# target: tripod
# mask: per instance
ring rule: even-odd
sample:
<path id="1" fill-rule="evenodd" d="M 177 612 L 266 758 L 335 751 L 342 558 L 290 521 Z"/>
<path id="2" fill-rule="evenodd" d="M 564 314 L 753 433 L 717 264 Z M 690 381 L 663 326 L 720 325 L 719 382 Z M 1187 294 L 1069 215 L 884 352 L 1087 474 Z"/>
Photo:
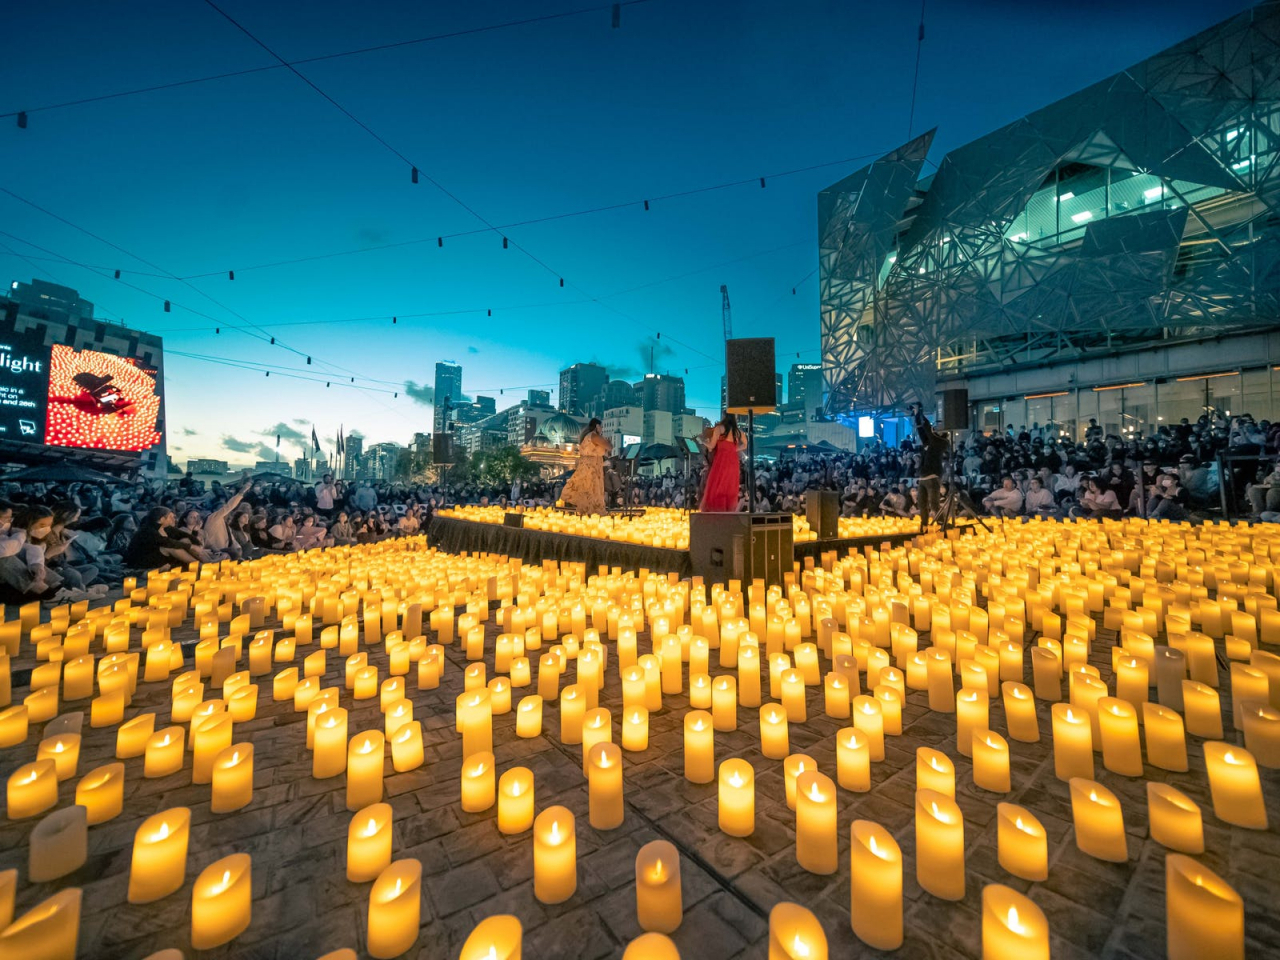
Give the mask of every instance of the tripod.
<path id="1" fill-rule="evenodd" d="M 943 533 L 955 526 L 957 516 L 966 517 L 978 523 L 989 532 L 993 532 L 991 527 L 976 511 L 970 499 L 954 481 L 953 472 L 952 442 L 949 433 L 946 439 L 947 449 L 943 464 L 942 482 L 946 489 L 945 495 L 941 497 L 937 506 L 929 518 L 929 523 L 936 524 Z M 922 532 L 926 526 L 922 523 Z"/>

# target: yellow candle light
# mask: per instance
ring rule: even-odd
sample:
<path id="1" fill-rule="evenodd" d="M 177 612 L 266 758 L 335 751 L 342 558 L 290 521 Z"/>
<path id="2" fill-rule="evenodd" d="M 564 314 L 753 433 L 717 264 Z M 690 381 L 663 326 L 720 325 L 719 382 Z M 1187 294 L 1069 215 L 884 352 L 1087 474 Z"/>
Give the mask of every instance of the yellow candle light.
<path id="1" fill-rule="evenodd" d="M 712 689 L 710 677 L 706 674 L 695 674 L 690 677 L 690 706 L 695 709 L 708 710 L 712 707 Z"/>
<path id="2" fill-rule="evenodd" d="M 374 730 L 359 734 L 351 739 L 348 747 L 346 773 L 347 777 L 346 802 L 348 810 L 355 811 L 381 801 L 383 793 L 383 779 L 385 760 L 385 740 L 382 732 Z"/>
<path id="3" fill-rule="evenodd" d="M 836 793 L 834 782 L 815 769 L 800 774 L 796 782 L 796 853 L 798 865 L 812 873 L 827 874 L 835 873 L 838 857 Z"/>
<path id="4" fill-rule="evenodd" d="M 144 778 L 157 778 L 174 774 L 181 770 L 184 762 L 185 730 L 179 726 L 171 726 L 155 732 L 147 739 L 144 754 Z"/>
<path id="5" fill-rule="evenodd" d="M 882 708 L 880 702 L 871 696 L 862 695 L 854 698 L 852 705 L 853 726 L 866 736 L 871 761 L 878 762 L 884 760 L 884 724 Z"/>
<path id="6" fill-rule="evenodd" d="M 744 645 L 738 651 L 738 675 L 739 703 L 745 707 L 759 707 L 761 703 L 761 670 L 759 649 L 753 646 Z"/>
<path id="7" fill-rule="evenodd" d="M 571 684 L 563 688 L 560 697 L 560 736 L 563 744 L 574 745 L 582 743 L 582 730 L 586 709 L 586 698 L 577 684 Z"/>
<path id="8" fill-rule="evenodd" d="M 27 737 L 29 730 L 29 712 L 27 706 L 19 704 L 0 711 L 0 747 L 14 746 L 24 741 Z"/>
<path id="9" fill-rule="evenodd" d="M 1273 769 L 1280 768 L 1280 711 L 1265 702 L 1254 701 L 1242 704 L 1241 709 L 1245 748 L 1251 752 L 1259 766 Z"/>
<path id="10" fill-rule="evenodd" d="M 53 880 L 73 872 L 83 866 L 87 858 L 87 815 L 84 806 L 75 805 L 52 812 L 36 824 L 30 835 L 28 877 L 32 882 L 41 883 Z"/>
<path id="11" fill-rule="evenodd" d="M 828 944 L 821 924 L 813 913 L 798 904 L 783 901 L 776 904 L 770 911 L 768 960 L 828 960 Z"/>
<path id="12" fill-rule="evenodd" d="M 1104 697 L 1099 702 L 1099 720 L 1102 743 L 1103 763 L 1107 769 L 1126 776 L 1139 777 L 1143 775 L 1143 767 L 1138 724 L 1137 711 L 1130 702 L 1116 698 Z"/>
<path id="13" fill-rule="evenodd" d="M 693 710 L 686 714 L 684 725 L 684 774 L 686 779 L 695 783 L 710 783 L 714 778 L 714 729 L 711 715 L 705 711 Z"/>
<path id="14" fill-rule="evenodd" d="M 389 708 L 384 715 L 384 732 L 387 739 L 392 740 L 399 729 L 405 725 L 413 721 L 413 703 L 406 698 L 402 698 Z"/>
<path id="15" fill-rule="evenodd" d="M 813 758 L 807 755 L 798 753 L 789 755 L 784 759 L 784 777 L 786 801 L 789 809 L 795 810 L 796 804 L 797 780 L 802 773 L 817 769 L 817 765 Z"/>
<path id="16" fill-rule="evenodd" d="M 254 747 L 252 742 L 227 746 L 215 756 L 212 766 L 212 794 L 211 811 L 215 813 L 229 812 L 240 809 L 251 802 L 253 793 Z"/>
<path id="17" fill-rule="evenodd" d="M 589 756 L 592 748 L 599 743 L 612 742 L 612 729 L 611 714 L 607 708 L 596 708 L 585 711 L 582 727 L 582 767 L 584 776 L 589 776 Z"/>
<path id="18" fill-rule="evenodd" d="M 848 727 L 837 731 L 836 738 L 837 782 L 841 788 L 858 792 L 867 792 L 870 788 L 870 749 L 867 734 L 853 727 Z"/>
<path id="19" fill-rule="evenodd" d="M 974 730 L 972 736 L 971 755 L 973 759 L 974 786 L 993 792 L 1007 792 L 1011 789 L 1010 766 L 1010 753 L 1007 741 L 998 734 L 988 730 Z"/>
<path id="20" fill-rule="evenodd" d="M 841 719 L 850 718 L 851 700 L 848 681 L 842 674 L 833 672 L 827 674 L 824 682 L 825 698 L 825 713 L 834 718 Z"/>
<path id="21" fill-rule="evenodd" d="M 679 855 L 674 845 L 664 840 L 655 840 L 644 845 L 637 854 L 635 863 L 637 918 L 640 927 L 647 931 L 671 933 L 680 926 L 683 915 Z"/>
<path id="22" fill-rule="evenodd" d="M 1048 923 L 1042 910 L 1029 898 L 1002 884 L 989 884 L 983 888 L 982 900 L 983 906 L 982 940 L 984 960 L 1049 960 L 1050 955 Z"/>
<path id="23" fill-rule="evenodd" d="M 367 949 L 370 956 L 383 960 L 389 960 L 407 951 L 417 941 L 421 920 L 421 861 L 415 858 L 394 861 L 378 875 L 370 892 L 367 927 Z"/>
<path id="24" fill-rule="evenodd" d="M 1006 721 L 1010 739 L 1022 742 L 1038 742 L 1040 738 L 1038 719 L 1032 690 L 1018 681 L 1006 681 L 1001 684 Z"/>
<path id="25" fill-rule="evenodd" d="M 485 687 L 462 694 L 458 701 L 458 723 L 463 743 L 462 754 L 464 758 L 479 753 L 493 753 L 491 692 Z"/>
<path id="26" fill-rule="evenodd" d="M 622 725 L 621 744 L 623 749 L 632 752 L 644 751 L 648 745 L 648 712 L 641 705 L 625 709 L 622 719 Z"/>
<path id="27" fill-rule="evenodd" d="M 538 695 L 530 695 L 521 699 L 517 708 L 516 733 L 519 738 L 533 738 L 541 735 L 542 729 L 542 721 L 543 699 Z"/>
<path id="28" fill-rule="evenodd" d="M 539 814 L 534 823 L 534 895 L 541 903 L 560 903 L 570 898 L 577 889 L 577 868 L 575 818 L 569 810 L 562 806 L 551 806 Z"/>
<path id="29" fill-rule="evenodd" d="M 1167 784 L 1150 781 L 1146 783 L 1150 831 L 1152 839 L 1170 849 L 1185 853 L 1202 853 L 1204 849 L 1203 818 L 1199 806 L 1179 790 Z"/>
<path id="30" fill-rule="evenodd" d="M 210 783 L 212 781 L 214 761 L 221 752 L 231 745 L 233 737 L 233 722 L 228 714 L 218 713 L 203 720 L 195 727 L 192 738 L 193 747 L 192 782 L 198 784 Z"/>
<path id="31" fill-rule="evenodd" d="M 496 915 L 485 918 L 474 929 L 465 942 L 459 956 L 459 960 L 520 960 L 522 948 L 522 927 L 518 919 L 511 915 Z"/>
<path id="32" fill-rule="evenodd" d="M 1182 680 L 1183 713 L 1187 733 L 1210 739 L 1221 739 L 1223 735 L 1222 716 L 1219 693 L 1207 684 L 1193 680 Z"/>
<path id="33" fill-rule="evenodd" d="M 37 748 L 37 760 L 48 759 L 53 761 L 57 780 L 62 781 L 75 776 L 78 766 L 81 738 L 78 733 L 66 733 L 56 736 L 48 737 L 40 742 Z"/>
<path id="34" fill-rule="evenodd" d="M 1169 960 L 1201 960 L 1206 957 L 1218 960 L 1243 960 L 1245 954 L 1243 901 L 1237 892 L 1220 877 L 1197 861 L 1181 854 L 1171 853 L 1166 858 L 1166 906 L 1167 948 Z"/>
<path id="35" fill-rule="evenodd" d="M 1204 744 L 1204 754 L 1215 814 L 1221 820 L 1241 827 L 1266 830 L 1268 822 L 1257 765 L 1252 755 L 1246 749 L 1219 741 L 1209 741 Z"/>
<path id="36" fill-rule="evenodd" d="M 1090 779 L 1074 777 L 1069 781 L 1077 846 L 1083 852 L 1098 859 L 1124 863 L 1128 857 L 1122 809 L 1119 801 L 1111 791 Z"/>
<path id="37" fill-rule="evenodd" d="M 353 815 L 348 828 L 346 869 L 347 879 L 356 882 L 367 882 L 375 879 L 392 862 L 392 829 L 393 811 L 389 804 L 380 802 L 361 809 Z"/>
<path id="38" fill-rule="evenodd" d="M 531 828 L 534 821 L 535 782 L 532 771 L 525 767 L 513 767 L 504 772 L 499 781 L 498 788 L 498 828 L 501 833 L 509 835 L 521 833 Z"/>
<path id="39" fill-rule="evenodd" d="M 805 698 L 805 686 L 803 676 L 800 671 L 793 669 L 782 670 L 780 677 L 781 697 L 782 704 L 787 713 L 789 722 L 803 723 L 807 718 Z"/>
<path id="40" fill-rule="evenodd" d="M 734 758 L 723 762 L 719 767 L 718 822 L 720 830 L 730 836 L 745 837 L 754 832 L 755 822 L 755 793 L 754 772 L 749 762 L 742 759 Z"/>
<path id="41" fill-rule="evenodd" d="M 1149 702 L 1143 703 L 1143 721 L 1148 761 L 1153 765 L 1167 770 L 1183 772 L 1188 769 L 1187 749 L 1183 719 L 1180 714 L 1168 707 Z"/>
<path id="42" fill-rule="evenodd" d="M 787 716 L 786 711 L 776 704 L 767 704 L 759 709 L 760 722 L 761 752 L 768 759 L 783 759 L 789 754 L 789 742 Z"/>
<path id="43" fill-rule="evenodd" d="M 78 887 L 62 890 L 38 904 L 0 932 L 0 956 L 19 958 L 23 960 L 75 960 L 80 924 L 80 912 L 82 892 Z"/>
<path id="44" fill-rule="evenodd" d="M 123 795 L 125 768 L 123 763 L 109 763 L 89 771 L 77 784 L 75 799 L 76 804 L 85 808 L 88 825 L 105 822 L 119 815 L 123 808 Z"/>
<path id="45" fill-rule="evenodd" d="M 337 776 L 346 771 L 348 748 L 347 738 L 348 728 L 348 712 L 343 708 L 332 708 L 318 714 L 315 722 L 313 744 L 313 769 L 312 776 L 317 779 L 325 779 Z"/>
<path id="46" fill-rule="evenodd" d="M 894 950 L 903 943 L 903 867 L 901 850 L 891 834 L 880 825 L 866 820 L 854 820 L 851 826 L 850 858 L 851 862 L 851 925 L 856 936 L 871 947 L 881 950 Z"/>
<path id="47" fill-rule="evenodd" d="M 1085 713 L 1069 704 L 1055 703 L 1051 709 L 1055 774 L 1060 780 L 1069 781 L 1074 778 L 1091 779 L 1094 771 L 1091 725 Z"/>
<path id="48" fill-rule="evenodd" d="M 356 700 L 367 700 L 377 696 L 379 691 L 378 670 L 376 666 L 369 665 L 358 667 L 355 671 L 353 677 L 353 695 Z"/>
<path id="49" fill-rule="evenodd" d="M 133 844 L 128 893 L 129 903 L 143 903 L 155 901 L 179 889 L 185 880 L 186 866 L 190 829 L 190 809 L 183 806 L 162 811 L 147 818 L 136 831 Z"/>
<path id="50" fill-rule="evenodd" d="M 198 950 L 206 950 L 230 942 L 247 928 L 251 919 L 251 859 L 248 854 L 238 853 L 214 862 L 204 869 L 197 878 L 193 887 L 191 914 L 192 921 L 191 934 L 192 946 Z"/>
<path id="51" fill-rule="evenodd" d="M 1014 804 L 1001 802 L 997 807 L 997 842 L 999 863 L 1006 871 L 1025 880 L 1042 881 L 1048 878 L 1048 853 L 1047 832 L 1039 820 L 1026 808 Z"/>
<path id="52" fill-rule="evenodd" d="M 493 753 L 481 753 L 469 756 L 463 761 L 461 777 L 461 803 L 463 811 L 475 813 L 484 811 L 492 807 L 496 799 L 496 777 Z"/>
<path id="53" fill-rule="evenodd" d="M 256 715 L 258 688 L 257 684 L 250 684 L 236 689 L 228 695 L 227 709 L 234 723 L 242 723 L 254 719 Z"/>
<path id="54" fill-rule="evenodd" d="M 930 790 L 917 790 L 915 808 L 916 870 L 918 883 L 927 892 L 942 899 L 963 900 L 965 888 L 964 859 L 964 826 L 963 815 L 952 797 Z"/>

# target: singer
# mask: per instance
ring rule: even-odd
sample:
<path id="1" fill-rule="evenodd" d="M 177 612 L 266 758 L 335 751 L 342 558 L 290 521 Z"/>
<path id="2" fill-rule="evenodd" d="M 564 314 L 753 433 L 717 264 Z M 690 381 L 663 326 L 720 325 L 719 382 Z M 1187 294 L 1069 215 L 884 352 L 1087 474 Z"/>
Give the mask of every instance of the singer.
<path id="1" fill-rule="evenodd" d="M 602 422 L 597 418 L 592 418 L 579 440 L 579 457 L 577 466 L 572 476 L 561 492 L 561 501 L 574 508 L 578 514 L 602 514 L 606 512 L 604 477 L 604 458 L 611 453 L 611 445 L 601 432 Z"/>
<path id="2" fill-rule="evenodd" d="M 747 445 L 746 437 L 738 427 L 735 415 L 727 412 L 722 420 L 713 428 L 707 445 L 713 456 L 700 508 L 702 512 L 737 512 L 739 508 L 741 470 L 740 453 Z"/>

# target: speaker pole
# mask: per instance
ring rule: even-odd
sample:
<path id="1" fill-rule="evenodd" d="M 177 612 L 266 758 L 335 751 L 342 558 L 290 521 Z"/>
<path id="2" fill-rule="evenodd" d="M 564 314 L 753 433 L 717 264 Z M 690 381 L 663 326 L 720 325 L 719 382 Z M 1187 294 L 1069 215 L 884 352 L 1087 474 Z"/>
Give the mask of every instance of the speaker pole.
<path id="1" fill-rule="evenodd" d="M 750 409 L 748 413 L 748 477 L 749 499 L 749 514 L 755 514 L 756 494 L 754 463 L 754 410 Z"/>

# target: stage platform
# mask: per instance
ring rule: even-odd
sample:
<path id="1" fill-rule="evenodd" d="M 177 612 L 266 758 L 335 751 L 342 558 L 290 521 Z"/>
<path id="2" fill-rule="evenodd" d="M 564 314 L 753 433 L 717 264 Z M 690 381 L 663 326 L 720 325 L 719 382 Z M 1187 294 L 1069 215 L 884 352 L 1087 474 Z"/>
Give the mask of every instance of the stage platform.
<path id="1" fill-rule="evenodd" d="M 654 547 L 593 537 L 548 532 L 483 522 L 435 516 L 427 532 L 430 544 L 448 553 L 495 553 L 517 558 L 530 563 L 539 563 L 544 560 L 582 562 L 592 571 L 600 565 L 634 570 L 645 569 L 661 572 L 674 572 L 684 578 L 693 574 L 689 551 Z M 813 557 L 816 563 L 822 553 L 832 551 L 843 555 L 849 550 L 861 550 L 866 547 L 899 546 L 911 541 L 917 535 L 911 532 L 838 539 L 803 541 L 794 545 L 795 559 L 802 563 L 806 557 Z"/>

